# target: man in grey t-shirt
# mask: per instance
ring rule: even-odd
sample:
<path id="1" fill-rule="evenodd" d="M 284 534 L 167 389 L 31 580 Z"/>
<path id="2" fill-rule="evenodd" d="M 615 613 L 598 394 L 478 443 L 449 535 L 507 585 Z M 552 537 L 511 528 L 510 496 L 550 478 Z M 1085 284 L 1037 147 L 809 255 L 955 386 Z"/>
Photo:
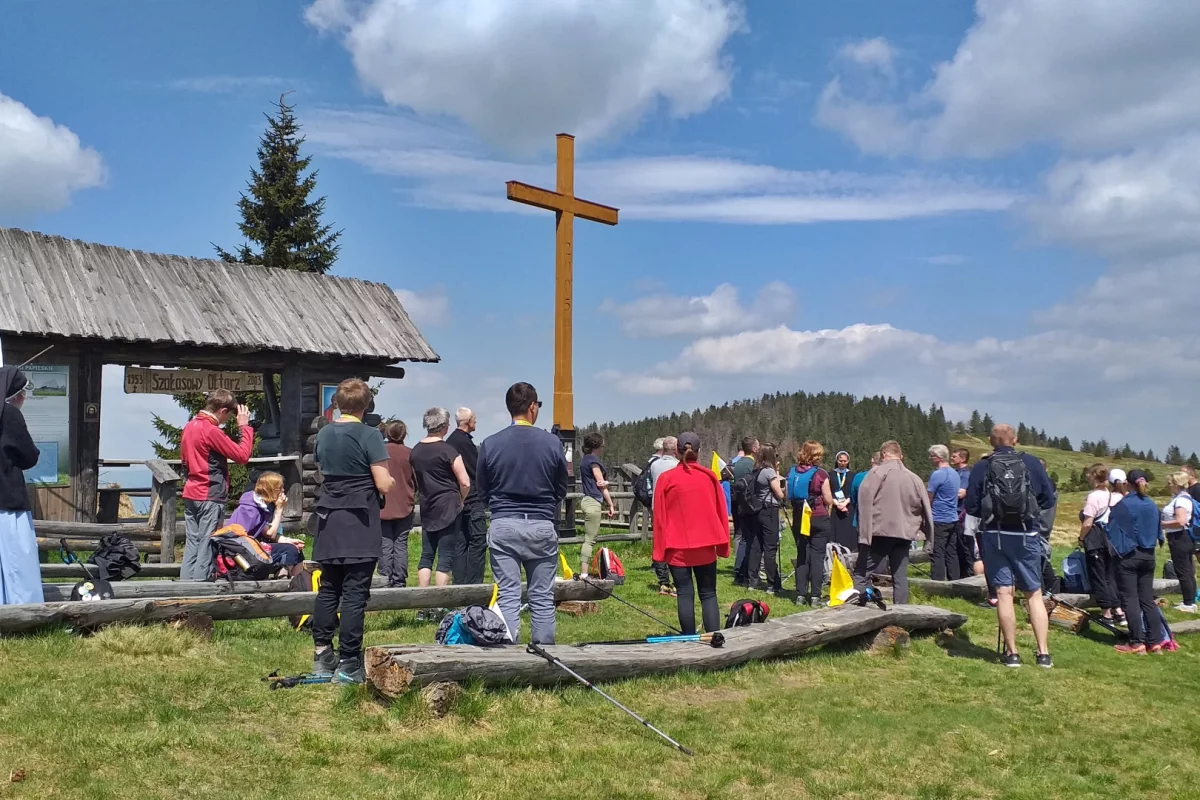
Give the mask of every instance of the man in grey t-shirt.
<path id="1" fill-rule="evenodd" d="M 654 460 L 650 466 L 652 489 L 656 489 L 658 480 L 665 472 L 678 466 L 678 438 L 673 436 L 668 436 L 663 439 L 662 455 Z M 674 597 L 676 592 L 671 583 L 670 571 L 668 565 L 664 562 L 653 561 L 652 563 L 659 585 L 659 594 Z"/>

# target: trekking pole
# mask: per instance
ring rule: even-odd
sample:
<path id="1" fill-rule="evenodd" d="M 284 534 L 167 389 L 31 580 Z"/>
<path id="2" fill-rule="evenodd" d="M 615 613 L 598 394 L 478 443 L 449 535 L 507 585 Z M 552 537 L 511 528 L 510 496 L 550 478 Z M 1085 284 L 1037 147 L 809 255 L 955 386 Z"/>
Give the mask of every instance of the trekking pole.
<path id="1" fill-rule="evenodd" d="M 783 571 L 782 562 L 783 560 L 782 551 L 783 531 L 781 529 L 779 545 L 777 549 L 778 559 L 780 563 L 779 572 L 781 576 Z M 793 563 L 793 569 L 788 575 L 781 577 L 780 581 L 781 585 L 795 576 L 797 571 L 796 565 Z M 793 526 L 791 515 L 785 506 L 783 509 L 785 519 L 790 530 Z M 797 545 L 798 550 L 796 561 L 798 562 L 800 554 L 799 551 L 799 545 Z"/>
<path id="2" fill-rule="evenodd" d="M 616 640 L 593 642 L 582 642 L 572 646 L 579 647 L 585 647 L 591 645 L 623 645 L 646 644 L 658 644 L 674 642 L 694 642 L 708 644 L 716 649 L 724 646 L 725 638 L 721 631 L 702 634 L 690 634 L 666 636 L 651 636 L 640 639 Z"/>
<path id="3" fill-rule="evenodd" d="M 657 617 L 629 602 L 617 596 L 610 590 L 605 589 L 602 585 L 598 584 L 590 579 L 589 577 L 576 574 L 574 580 L 581 580 L 594 588 L 607 593 L 606 597 L 614 599 L 653 620 L 676 634 L 685 635 L 681 630 L 669 624 Z"/>
<path id="4" fill-rule="evenodd" d="M 564 664 L 561 660 L 547 652 L 541 646 L 531 642 L 527 647 L 527 652 L 539 656 L 551 664 L 563 670 L 588 688 L 596 692 L 637 721 L 655 733 L 676 749 L 689 756 L 694 756 L 693 752 L 679 743 L 583 677 Z"/>

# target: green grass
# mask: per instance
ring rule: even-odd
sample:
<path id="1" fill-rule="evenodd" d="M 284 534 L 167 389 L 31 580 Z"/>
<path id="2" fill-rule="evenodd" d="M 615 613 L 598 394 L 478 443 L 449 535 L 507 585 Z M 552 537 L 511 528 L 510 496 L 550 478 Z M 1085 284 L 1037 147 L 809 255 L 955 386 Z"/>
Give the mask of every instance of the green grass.
<path id="1" fill-rule="evenodd" d="M 693 760 L 676 753 L 595 694 L 581 688 L 488 690 L 468 685 L 447 719 L 429 719 L 420 704 L 407 699 L 383 708 L 364 689 L 315 686 L 270 692 L 259 678 L 274 669 L 300 673 L 308 668 L 311 642 L 279 620 L 217 623 L 212 642 L 160 627 L 117 627 L 86 639 L 57 632 L 0 641 L 0 781 L 8 770 L 26 769 L 24 782 L 0 785 L 0 798 L 493 798 L 1035 798 L 1192 798 L 1198 782 L 1200 637 L 1184 637 L 1180 653 L 1140 659 L 1115 655 L 1108 637 L 1052 633 L 1055 670 L 1005 670 L 994 664 L 995 614 L 964 602 L 938 599 L 937 604 L 963 612 L 971 619 L 949 646 L 923 637 L 896 658 L 831 647 L 793 659 L 707 674 L 688 673 L 609 684 L 606 690 L 697 752 Z M 656 624 L 611 600 L 597 615 L 577 619 L 559 615 L 560 643 L 658 633 Z M 644 545 L 619 548 L 630 575 L 619 594 L 673 623 L 674 601 L 656 595 Z M 412 611 L 369 614 L 367 644 L 431 642 L 435 626 L 416 623 Z M 748 592 L 731 587 L 728 562 L 723 562 L 719 590 L 723 607 Z M 795 610 L 785 598 L 768 598 L 776 616 Z M 1027 655 L 1032 652 L 1032 636 L 1023 625 L 1018 642 Z"/>

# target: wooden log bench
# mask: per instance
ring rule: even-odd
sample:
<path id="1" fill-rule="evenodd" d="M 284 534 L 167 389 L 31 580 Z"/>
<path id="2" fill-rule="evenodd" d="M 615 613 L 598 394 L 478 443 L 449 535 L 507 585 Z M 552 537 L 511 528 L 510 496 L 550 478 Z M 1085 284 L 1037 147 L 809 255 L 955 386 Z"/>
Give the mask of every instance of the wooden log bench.
<path id="1" fill-rule="evenodd" d="M 83 566 L 79 564 L 46 563 L 40 565 L 42 579 L 82 579 L 89 576 Z M 142 563 L 138 578 L 178 578 L 180 574 L 180 565 L 176 563 Z M 122 583 L 128 585 L 137 581 L 131 581 Z"/>
<path id="2" fill-rule="evenodd" d="M 293 592 L 278 594 L 242 594 L 200 597 L 115 599 L 86 602 L 50 602 L 0 606 L 0 634 L 22 633 L 53 625 L 68 625 L 84 629 L 118 622 L 142 623 L 168 621 L 187 614 L 204 615 L 216 620 L 227 620 L 281 617 L 311 613 L 316 596 L 314 592 Z M 372 590 L 367 611 L 454 607 L 489 603 L 492 595 L 492 584 L 472 584 L 462 586 L 384 589 Z M 557 581 L 554 586 L 554 600 L 602 600 L 612 592 L 613 584 L 609 581 L 596 581 L 593 585 L 579 581 Z"/>
<path id="3" fill-rule="evenodd" d="M 931 596 L 953 597 L 978 602 L 984 602 L 988 596 L 986 583 L 983 576 L 974 576 L 954 581 L 938 581 L 909 577 L 909 587 Z M 1095 601 L 1090 595 L 1070 593 L 1058 593 L 1053 595 L 1067 604 L 1083 608 L 1095 607 Z M 1155 594 L 1179 594 L 1181 590 L 1177 580 L 1169 580 L 1155 579 L 1154 584 Z"/>

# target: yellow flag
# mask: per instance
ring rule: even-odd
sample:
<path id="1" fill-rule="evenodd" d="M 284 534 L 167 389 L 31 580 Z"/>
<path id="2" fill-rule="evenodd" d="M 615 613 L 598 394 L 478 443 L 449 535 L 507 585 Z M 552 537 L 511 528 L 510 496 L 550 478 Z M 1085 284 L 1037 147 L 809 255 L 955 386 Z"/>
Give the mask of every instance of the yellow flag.
<path id="1" fill-rule="evenodd" d="M 574 575 L 565 557 L 565 555 L 560 549 L 560 564 L 562 572 L 562 580 L 572 580 Z"/>
<path id="2" fill-rule="evenodd" d="M 845 603 L 852 599 L 857 593 L 850 575 L 837 553 L 833 551 L 831 555 L 832 565 L 830 585 L 830 606 L 837 606 Z"/>
<path id="3" fill-rule="evenodd" d="M 805 500 L 801 514 L 800 533 L 803 536 L 810 536 L 811 530 L 811 525 L 812 511 L 807 501 Z"/>
<path id="4" fill-rule="evenodd" d="M 715 450 L 712 455 L 711 465 L 711 469 L 716 475 L 719 481 L 721 478 L 722 472 L 727 465 L 719 456 Z"/>

